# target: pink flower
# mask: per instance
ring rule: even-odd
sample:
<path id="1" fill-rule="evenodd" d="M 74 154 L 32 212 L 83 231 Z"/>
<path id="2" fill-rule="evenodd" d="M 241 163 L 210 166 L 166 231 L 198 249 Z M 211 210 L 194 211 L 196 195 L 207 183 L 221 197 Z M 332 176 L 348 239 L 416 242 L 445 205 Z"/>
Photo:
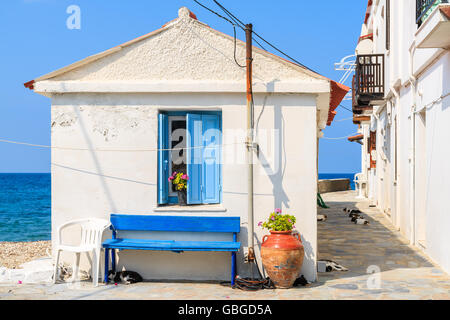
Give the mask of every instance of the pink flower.
<path id="1" fill-rule="evenodd" d="M 292 228 L 296 228 L 294 224 L 292 227 Z"/>
<path id="2" fill-rule="evenodd" d="M 22 284 L 22 280 L 21 282 L 19 279 L 18 284 Z"/>
<path id="3" fill-rule="evenodd" d="M 119 284 L 115 283 L 115 287 L 116 286 Z"/>
<path id="4" fill-rule="evenodd" d="M 276 213 L 280 213 L 283 211 L 281 209 L 277 208 L 276 211 Z"/>
<path id="5" fill-rule="evenodd" d="M 173 177 L 169 177 L 168 180 L 169 182 L 175 179 Z"/>
<path id="6" fill-rule="evenodd" d="M 259 222 L 258 225 L 260 228 L 262 226 L 263 222 Z"/>
<path id="7" fill-rule="evenodd" d="M 274 221 L 275 219 L 274 215 L 273 217 L 272 215 L 271 220 Z"/>
<path id="8" fill-rule="evenodd" d="M 186 174 L 184 174 L 184 176 L 183 174 L 181 178 L 185 180 L 189 179 L 188 178 Z"/>
<path id="9" fill-rule="evenodd" d="M 289 223 L 292 223 L 292 220 L 290 219 L 288 219 Z"/>

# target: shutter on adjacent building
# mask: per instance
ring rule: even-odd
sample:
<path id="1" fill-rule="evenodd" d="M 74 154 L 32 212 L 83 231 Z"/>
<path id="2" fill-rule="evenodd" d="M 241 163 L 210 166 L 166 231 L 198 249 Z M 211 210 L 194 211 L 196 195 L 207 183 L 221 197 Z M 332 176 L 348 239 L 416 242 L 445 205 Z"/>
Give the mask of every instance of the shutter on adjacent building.
<path id="1" fill-rule="evenodd" d="M 168 181 L 169 175 L 168 171 L 169 161 L 169 151 L 163 151 L 160 149 L 168 149 L 168 119 L 167 115 L 163 114 L 159 114 L 159 121 L 158 144 L 158 201 L 159 204 L 168 204 L 168 188 L 169 186 Z"/>
<path id="2" fill-rule="evenodd" d="M 376 151 L 376 131 L 374 132 L 370 131 L 370 141 L 369 145 L 370 161 L 370 167 L 372 168 L 376 168 L 376 159 L 373 155 L 374 152 L 372 151 Z"/>

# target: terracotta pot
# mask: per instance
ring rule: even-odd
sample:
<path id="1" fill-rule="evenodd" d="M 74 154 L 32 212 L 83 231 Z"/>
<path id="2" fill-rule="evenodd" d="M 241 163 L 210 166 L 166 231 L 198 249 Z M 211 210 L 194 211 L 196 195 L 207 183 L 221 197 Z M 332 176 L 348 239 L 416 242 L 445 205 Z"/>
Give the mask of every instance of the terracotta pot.
<path id="1" fill-rule="evenodd" d="M 298 277 L 303 263 L 304 255 L 304 248 L 301 241 L 300 235 L 297 233 L 293 234 L 292 231 L 270 231 L 271 235 L 264 235 L 261 250 L 261 254 L 263 265 L 268 275 L 273 282 L 276 288 L 284 289 L 291 288 L 295 281 Z"/>

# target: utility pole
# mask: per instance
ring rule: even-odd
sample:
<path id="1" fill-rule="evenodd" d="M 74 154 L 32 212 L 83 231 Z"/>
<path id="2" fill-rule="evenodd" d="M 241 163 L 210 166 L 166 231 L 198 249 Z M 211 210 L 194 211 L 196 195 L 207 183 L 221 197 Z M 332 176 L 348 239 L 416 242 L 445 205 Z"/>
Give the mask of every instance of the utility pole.
<path id="1" fill-rule="evenodd" d="M 246 140 L 247 148 L 248 172 L 248 253 L 247 260 L 251 265 L 255 259 L 254 248 L 254 218 L 253 195 L 253 103 L 252 80 L 252 64 L 253 60 L 252 55 L 252 24 L 247 24 L 245 29 L 246 39 L 246 86 L 247 108 L 247 142 Z"/>

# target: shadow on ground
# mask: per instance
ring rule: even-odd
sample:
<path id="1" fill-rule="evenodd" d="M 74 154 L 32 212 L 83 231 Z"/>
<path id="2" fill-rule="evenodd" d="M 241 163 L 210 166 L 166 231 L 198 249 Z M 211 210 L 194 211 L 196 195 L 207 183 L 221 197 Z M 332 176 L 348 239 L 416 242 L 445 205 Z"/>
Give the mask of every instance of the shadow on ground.
<path id="1" fill-rule="evenodd" d="M 368 201 L 354 202 L 353 192 L 343 192 L 322 195 L 329 209 L 319 209 L 319 214 L 326 214 L 328 218 L 325 222 L 318 222 L 318 260 L 324 259 L 336 261 L 350 270 L 346 272 L 335 271 L 326 273 L 319 273 L 319 283 L 324 283 L 328 280 L 361 276 L 369 274 L 376 270 L 383 272 L 397 269 L 434 267 L 428 260 L 415 249 L 409 246 L 409 244 L 390 223 L 386 215 L 381 213 L 378 209 L 369 207 Z M 356 225 L 343 210 L 345 208 L 360 209 L 365 219 L 369 221 L 370 225 Z"/>

